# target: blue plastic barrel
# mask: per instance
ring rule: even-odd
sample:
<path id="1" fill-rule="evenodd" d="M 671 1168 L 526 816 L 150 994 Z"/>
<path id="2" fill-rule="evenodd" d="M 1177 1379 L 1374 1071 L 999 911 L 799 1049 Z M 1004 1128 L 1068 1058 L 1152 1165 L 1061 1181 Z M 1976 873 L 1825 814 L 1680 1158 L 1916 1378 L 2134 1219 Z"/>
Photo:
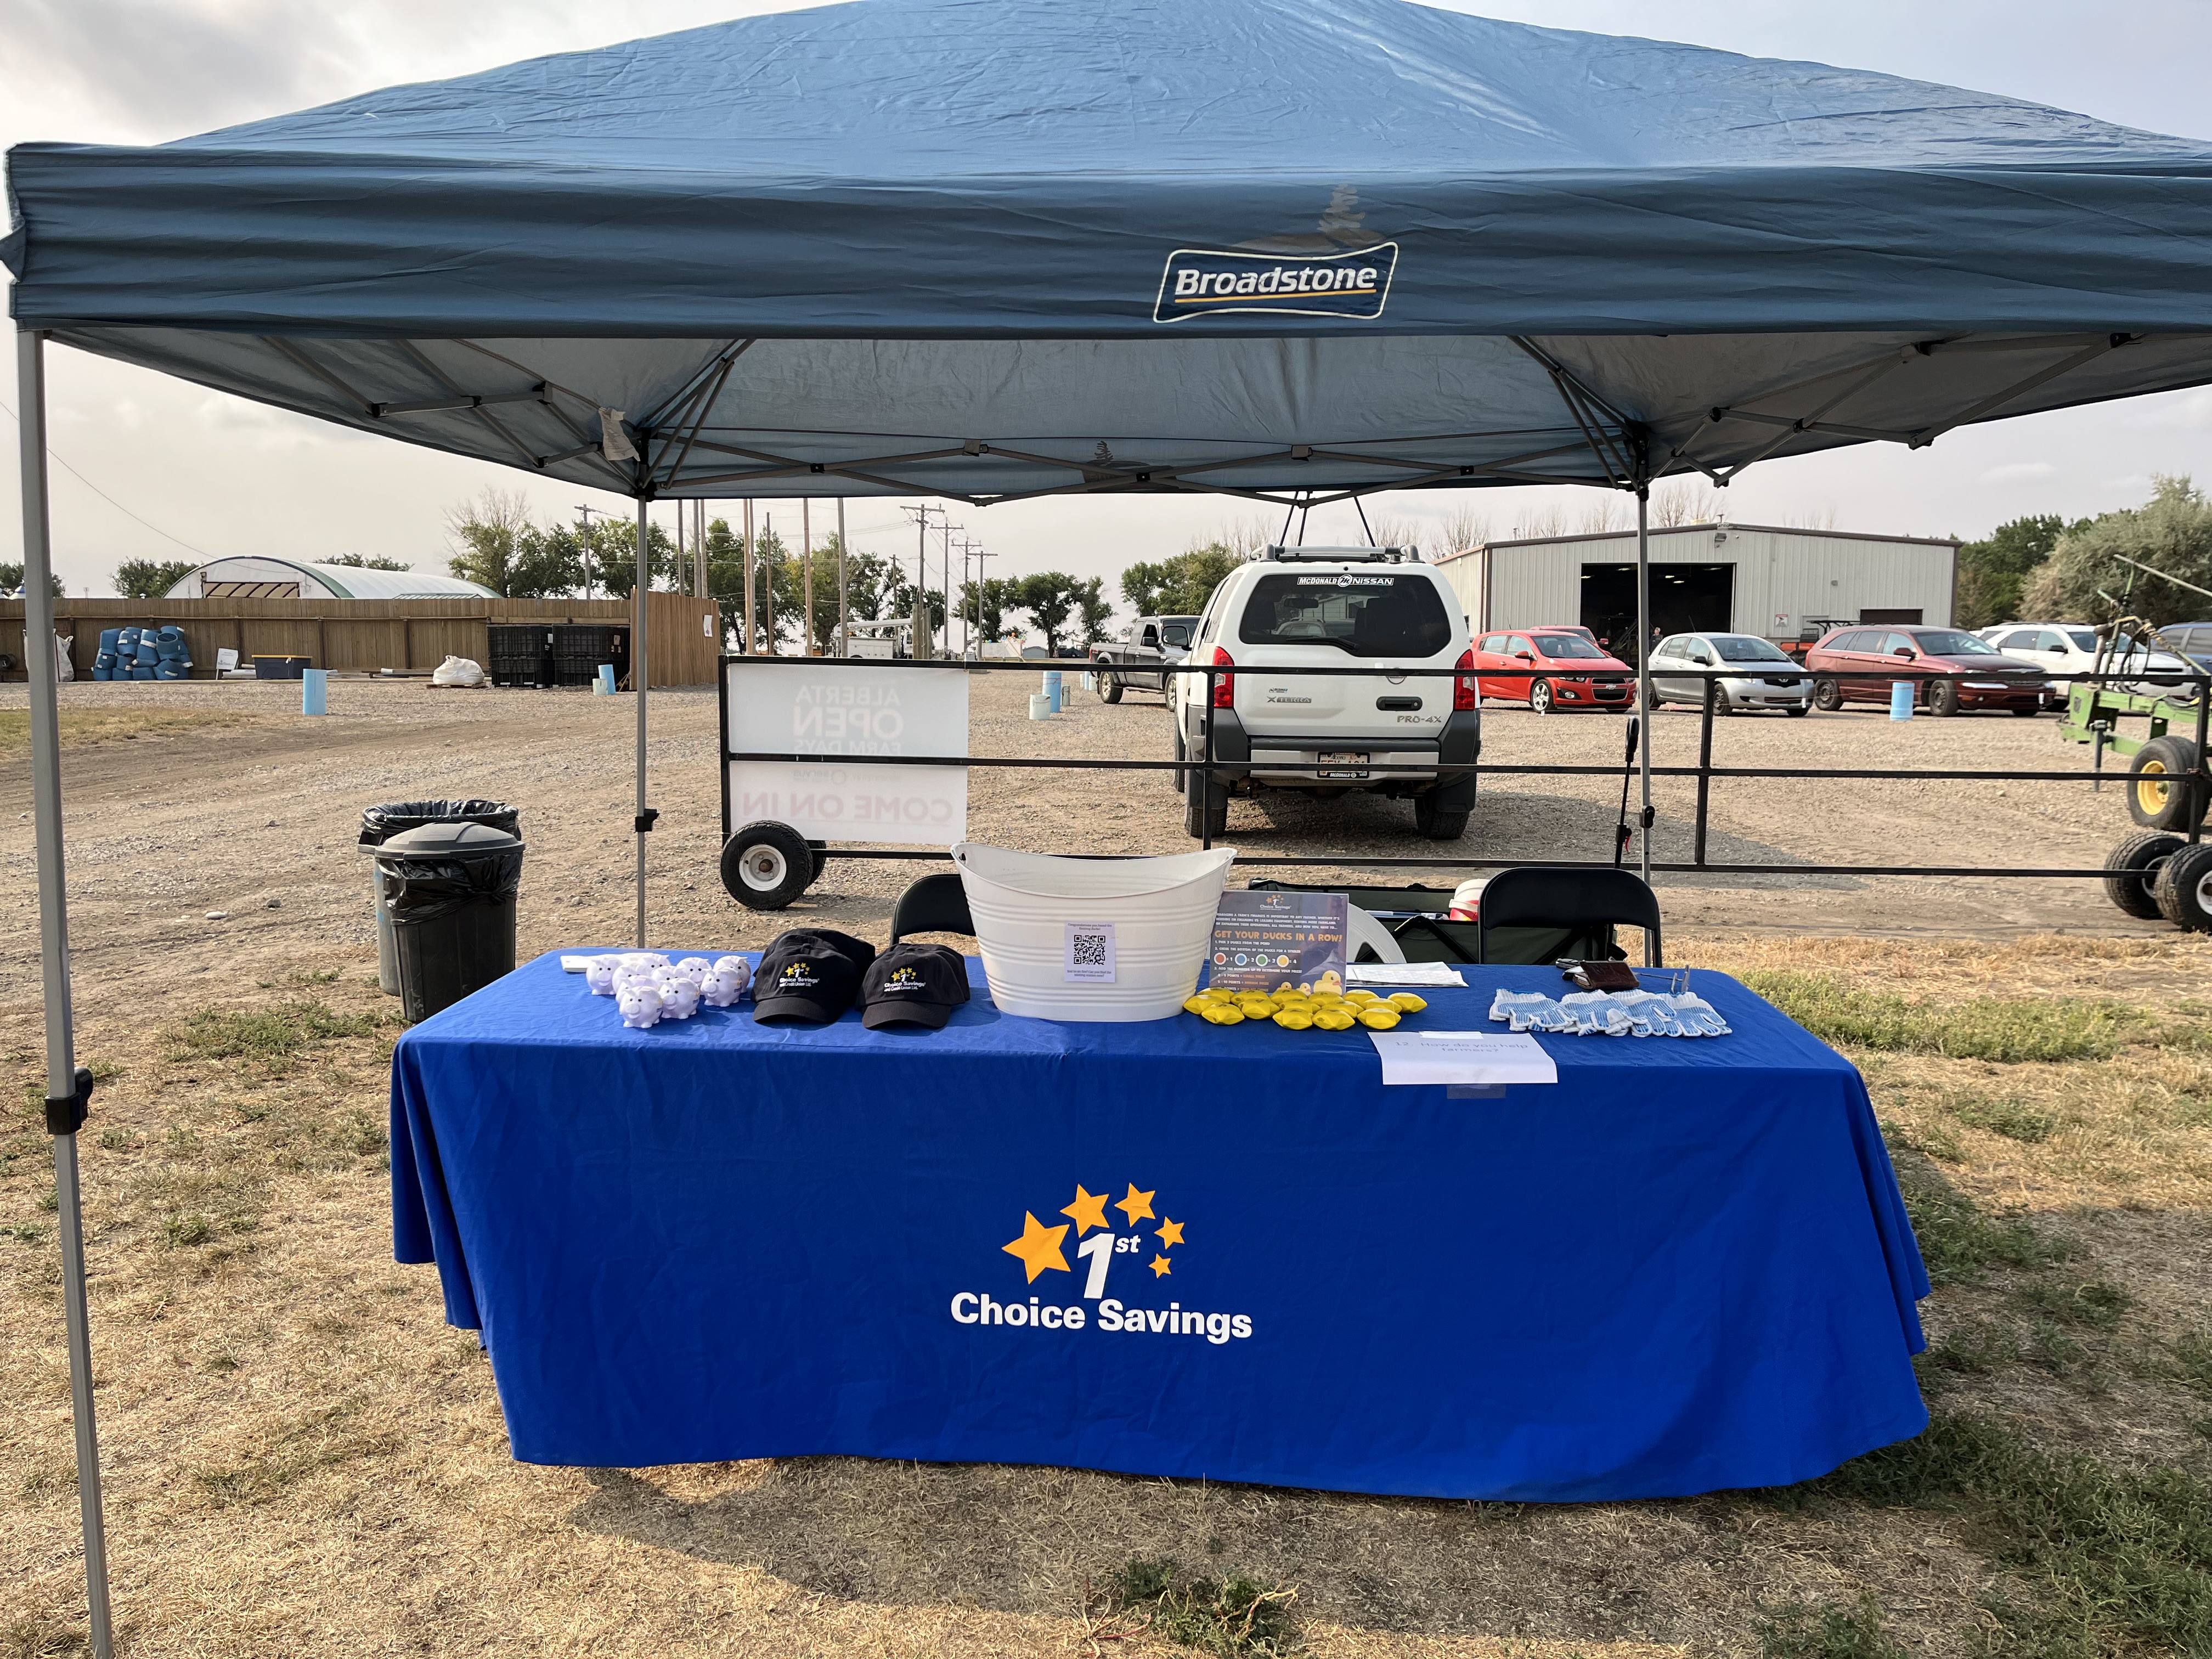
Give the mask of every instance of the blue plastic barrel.
<path id="1" fill-rule="evenodd" d="M 1915 683 L 1909 680 L 1893 681 L 1891 690 L 1890 720 L 1910 720 L 1913 716 Z"/>

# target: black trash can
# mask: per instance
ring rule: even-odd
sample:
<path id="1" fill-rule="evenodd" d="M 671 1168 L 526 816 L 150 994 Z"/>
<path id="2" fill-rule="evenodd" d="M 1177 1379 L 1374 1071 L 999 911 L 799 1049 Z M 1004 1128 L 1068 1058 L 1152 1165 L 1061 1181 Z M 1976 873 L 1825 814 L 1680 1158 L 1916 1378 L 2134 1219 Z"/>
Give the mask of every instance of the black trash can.
<path id="1" fill-rule="evenodd" d="M 513 835 L 519 834 L 519 811 L 513 806 L 489 799 L 430 800 L 386 804 L 364 810 L 358 845 L 371 852 L 392 836 L 431 824 L 472 823 Z M 400 988 L 390 913 L 384 904 L 386 889 L 380 868 L 372 864 L 372 894 L 376 921 L 380 988 L 388 994 L 399 994 Z"/>
<path id="2" fill-rule="evenodd" d="M 389 837 L 374 854 L 386 889 L 383 903 L 391 916 L 403 1017 L 410 1023 L 422 1021 L 513 970 L 515 964 L 517 896 L 525 846 L 514 835 L 472 823 L 430 824 Z"/>

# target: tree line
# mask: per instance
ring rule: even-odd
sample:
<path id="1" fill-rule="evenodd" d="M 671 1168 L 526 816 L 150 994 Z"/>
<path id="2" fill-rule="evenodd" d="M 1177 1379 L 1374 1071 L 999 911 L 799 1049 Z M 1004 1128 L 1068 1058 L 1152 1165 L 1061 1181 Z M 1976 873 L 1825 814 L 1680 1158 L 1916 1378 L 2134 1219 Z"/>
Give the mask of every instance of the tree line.
<path id="1" fill-rule="evenodd" d="M 2054 514 L 2027 516 L 2001 526 L 1986 538 L 1960 546 L 1954 621 L 1960 628 L 1977 629 L 2016 620 L 2105 623 L 2125 612 L 2157 626 L 2212 617 L 2212 599 L 2181 584 L 2212 591 L 2212 505 L 2188 477 L 2157 476 L 2150 500 L 2143 505 L 2070 521 Z M 2179 580 L 2169 580 L 2136 568 L 2130 559 Z"/>

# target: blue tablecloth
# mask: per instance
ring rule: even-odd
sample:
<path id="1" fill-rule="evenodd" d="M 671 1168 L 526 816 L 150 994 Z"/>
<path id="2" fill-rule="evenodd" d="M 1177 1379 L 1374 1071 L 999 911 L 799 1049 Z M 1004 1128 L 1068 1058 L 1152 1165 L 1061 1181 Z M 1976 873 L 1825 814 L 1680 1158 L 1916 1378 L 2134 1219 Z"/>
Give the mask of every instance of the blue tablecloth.
<path id="1" fill-rule="evenodd" d="M 637 1032 L 549 955 L 409 1031 L 394 1052 L 391 1121 L 397 1258 L 438 1263 L 451 1322 L 483 1331 L 516 1456 L 537 1463 L 626 1467 L 805 1454 L 1030 1463 L 1379 1492 L 1533 1500 L 1621 1498 L 1794 1482 L 1919 1431 L 1927 1420 L 1911 1365 L 1927 1282 L 1863 1085 L 1852 1066 L 1736 982 L 1700 972 L 1696 986 L 1735 1027 L 1724 1040 L 1545 1037 L 1560 1081 L 1479 1099 L 1383 1084 L 1366 1034 L 1212 1027 L 1189 1018 L 1135 1025 L 1066 1024 L 1002 1015 L 981 990 L 942 1032 L 756 1026 L 749 1005 Z M 1484 1029 L 1493 988 L 1563 989 L 1555 969 L 1465 969 L 1472 989 L 1431 994 L 1426 1029 Z"/>

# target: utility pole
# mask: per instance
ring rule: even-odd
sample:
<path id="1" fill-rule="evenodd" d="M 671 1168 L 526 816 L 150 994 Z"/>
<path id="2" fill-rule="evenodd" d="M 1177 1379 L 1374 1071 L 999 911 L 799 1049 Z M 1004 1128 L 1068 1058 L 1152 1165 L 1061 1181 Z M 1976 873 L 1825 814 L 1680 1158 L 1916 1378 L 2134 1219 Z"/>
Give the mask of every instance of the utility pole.
<path id="1" fill-rule="evenodd" d="M 710 586 L 707 545 L 706 501 L 700 499 L 693 501 L 694 594 L 699 597 L 708 597 Z"/>
<path id="2" fill-rule="evenodd" d="M 744 500 L 744 545 L 743 549 L 744 641 L 743 649 L 747 655 L 755 653 L 757 639 L 756 627 L 754 506 L 750 497 Z"/>
<path id="3" fill-rule="evenodd" d="M 960 611 L 963 624 L 962 653 L 964 657 L 974 648 L 973 629 L 970 625 L 970 612 L 974 604 L 981 596 L 971 588 L 969 599 L 961 604 Z M 981 544 L 977 541 L 963 537 L 960 544 L 962 556 L 962 585 L 964 588 L 969 585 L 969 569 L 973 550 Z"/>
<path id="4" fill-rule="evenodd" d="M 916 630 L 919 635 L 927 628 L 928 616 L 926 595 L 927 581 L 927 535 L 933 513 L 942 522 L 947 516 L 946 510 L 925 504 L 919 507 L 904 507 L 902 510 L 915 515 L 917 529 Z M 916 655 L 925 654 L 928 640 L 917 638 Z"/>
<path id="5" fill-rule="evenodd" d="M 577 504 L 577 508 L 582 519 L 581 538 L 584 552 L 584 563 L 586 599 L 592 596 L 592 581 L 591 526 L 590 520 L 594 509 L 586 504 Z"/>
<path id="6" fill-rule="evenodd" d="M 763 598 L 763 607 L 766 653 L 772 655 L 781 655 L 776 635 L 774 585 L 775 575 L 775 561 L 771 558 L 766 564 L 767 576 Z M 763 514 L 763 539 L 772 549 L 776 546 L 773 528 L 772 513 Z"/>
<path id="7" fill-rule="evenodd" d="M 952 636 L 951 626 L 954 607 L 954 596 L 950 577 L 950 562 L 953 531 L 964 531 L 964 526 L 948 523 L 940 526 L 944 540 L 941 561 L 943 587 L 946 606 L 944 629 L 945 654 L 952 655 Z"/>
<path id="8" fill-rule="evenodd" d="M 838 613 L 837 650 L 841 656 L 850 657 L 849 627 L 849 610 L 847 561 L 848 549 L 844 498 L 837 498 L 838 548 L 837 572 Z"/>
<path id="9" fill-rule="evenodd" d="M 975 597 L 974 611 L 975 628 L 979 635 L 982 630 L 982 587 L 987 577 L 983 561 L 998 555 L 983 550 L 978 543 L 975 554 L 976 574 L 976 588 Z M 990 641 L 979 641 L 977 649 L 979 658 L 983 646 L 989 644 Z"/>
<path id="10" fill-rule="evenodd" d="M 811 656 L 816 654 L 814 629 L 815 614 L 811 532 L 811 498 L 802 496 L 802 572 L 805 619 L 802 625 L 802 655 Z"/>

